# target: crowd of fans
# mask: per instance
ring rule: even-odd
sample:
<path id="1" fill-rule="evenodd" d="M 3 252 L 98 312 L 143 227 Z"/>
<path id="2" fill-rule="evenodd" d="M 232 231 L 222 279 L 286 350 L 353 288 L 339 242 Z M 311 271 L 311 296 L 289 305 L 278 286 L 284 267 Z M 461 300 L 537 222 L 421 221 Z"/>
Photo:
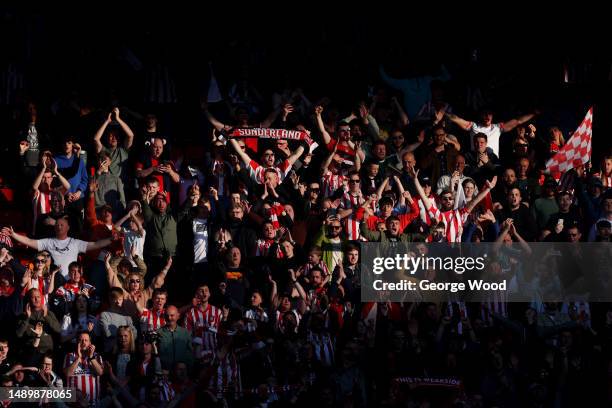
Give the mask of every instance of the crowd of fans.
<path id="1" fill-rule="evenodd" d="M 52 114 L 33 100 L 19 107 L 8 125 L 13 172 L 4 175 L 5 209 L 11 210 L 3 222 L 0 256 L 0 386 L 77 388 L 77 406 L 152 407 L 178 406 L 258 407 L 575 406 L 586 397 L 604 406 L 612 402 L 612 311 L 608 304 L 524 303 L 490 307 L 482 304 L 361 302 L 360 242 L 554 242 L 609 241 L 612 225 L 612 155 L 562 174 L 544 174 L 545 163 L 570 137 L 558 127 L 540 128 L 537 110 L 501 120 L 486 108 L 477 113 L 450 105 L 445 82 L 429 76 L 429 97 L 416 114 L 408 113 L 409 94 L 395 93 L 410 85 L 381 72 L 385 85 L 345 110 L 326 98 L 311 100 L 306 89 L 290 88 L 275 92 L 270 102 L 245 79 L 236 82 L 221 103 L 201 102 L 201 116 L 211 126 L 196 145 L 187 145 L 160 122 L 159 110 L 137 114 L 126 107 L 69 106 Z M 231 137 L 234 128 L 296 129 L 301 137 L 289 139 Z"/>

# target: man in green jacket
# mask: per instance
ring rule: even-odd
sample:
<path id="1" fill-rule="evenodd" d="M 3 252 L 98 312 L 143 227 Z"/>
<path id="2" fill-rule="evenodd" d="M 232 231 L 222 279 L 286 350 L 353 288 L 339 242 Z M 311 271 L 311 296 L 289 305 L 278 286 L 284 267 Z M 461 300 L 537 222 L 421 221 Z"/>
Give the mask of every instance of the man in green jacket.
<path id="1" fill-rule="evenodd" d="M 166 192 L 158 192 L 153 198 L 150 190 L 145 190 L 142 195 L 142 211 L 145 223 L 145 230 L 147 231 L 143 253 L 149 272 L 145 278 L 147 284 L 160 272 L 168 257 L 175 257 L 177 246 L 177 221 L 176 217 L 169 209 Z M 171 284 L 172 279 L 167 282 Z M 171 288 L 168 288 L 171 293 Z"/>
<path id="2" fill-rule="evenodd" d="M 159 337 L 158 344 L 158 348 L 163 369 L 171 370 L 175 363 L 180 362 L 184 362 L 190 368 L 192 367 L 194 358 L 193 354 L 192 341 L 191 335 L 187 329 L 180 327 L 177 323 L 180 315 L 178 310 L 175 306 L 169 305 L 166 310 L 167 317 L 165 326 L 158 330 Z"/>
<path id="3" fill-rule="evenodd" d="M 362 221 L 360 231 L 365 238 L 370 242 L 411 242 L 424 241 L 424 237 L 418 234 L 405 233 L 401 233 L 401 225 L 400 220 L 397 216 L 391 215 L 385 221 L 386 231 L 373 231 L 368 228 L 366 223 Z"/>

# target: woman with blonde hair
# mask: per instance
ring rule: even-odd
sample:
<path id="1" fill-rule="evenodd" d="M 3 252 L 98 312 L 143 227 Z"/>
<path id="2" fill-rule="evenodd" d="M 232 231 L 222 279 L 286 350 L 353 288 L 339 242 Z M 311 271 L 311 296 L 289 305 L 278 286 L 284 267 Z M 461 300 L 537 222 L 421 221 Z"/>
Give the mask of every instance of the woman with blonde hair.
<path id="1" fill-rule="evenodd" d="M 36 289 L 40 292 L 43 304 L 48 304 L 48 295 L 54 292 L 55 284 L 55 277 L 60 268 L 56 268 L 52 273 L 48 264 L 48 257 L 42 252 L 38 252 L 34 258 L 33 263 L 30 268 L 26 268 L 21 284 L 22 288 L 22 297 L 31 289 Z"/>
<path id="2" fill-rule="evenodd" d="M 105 258 L 105 262 L 107 273 L 108 282 L 111 287 L 119 287 L 123 289 L 124 295 L 124 308 L 127 313 L 135 319 L 138 319 L 146 307 L 148 300 L 151 299 L 154 289 L 160 288 L 164 285 L 166 276 L 172 264 L 172 257 L 170 257 L 164 267 L 157 276 L 155 276 L 149 286 L 145 288 L 144 275 L 132 272 L 128 274 L 127 278 L 122 285 L 118 278 L 115 270 L 111 267 L 110 263 L 111 255 L 107 254 Z"/>
<path id="3" fill-rule="evenodd" d="M 112 369 L 110 372 L 116 382 L 120 383 L 120 386 L 124 386 L 129 382 L 130 378 L 128 374 L 128 367 L 130 362 L 135 360 L 136 343 L 133 331 L 129 326 L 119 326 L 117 330 L 116 343 L 114 346 L 112 354 L 110 357 L 110 362 Z"/>
<path id="4" fill-rule="evenodd" d="M 555 154 L 565 145 L 565 140 L 562 131 L 558 127 L 554 126 L 549 129 L 549 138 L 548 143 L 549 141 L 548 148 L 549 146 L 548 152 L 550 156 Z"/>

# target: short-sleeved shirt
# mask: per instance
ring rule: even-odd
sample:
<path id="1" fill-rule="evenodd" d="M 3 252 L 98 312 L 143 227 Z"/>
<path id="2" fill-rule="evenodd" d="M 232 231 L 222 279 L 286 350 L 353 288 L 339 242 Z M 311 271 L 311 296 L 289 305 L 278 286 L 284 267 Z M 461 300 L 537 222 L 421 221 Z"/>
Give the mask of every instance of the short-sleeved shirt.
<path id="1" fill-rule="evenodd" d="M 75 388 L 84 393 L 90 404 L 90 406 L 95 406 L 96 402 L 99 401 L 100 385 L 99 376 L 95 374 L 95 372 L 86 357 L 82 357 L 73 374 L 67 378 L 68 387 Z M 64 368 L 71 366 L 74 361 L 78 359 L 76 353 L 72 352 L 67 354 L 64 363 Z M 103 365 L 101 356 L 96 353 L 94 357 L 100 365 Z"/>
<path id="2" fill-rule="evenodd" d="M 79 253 L 86 253 L 88 242 L 69 237 L 63 240 L 51 238 L 42 239 L 37 241 L 38 251 L 42 251 L 46 250 L 50 252 L 55 264 L 60 268 L 62 276 L 66 279 L 68 279 L 68 270 L 69 264 L 78 260 Z"/>
<path id="3" fill-rule="evenodd" d="M 461 238 L 460 232 L 467 219 L 469 214 L 466 207 L 459 209 L 444 211 L 441 210 L 432 205 L 429 209 L 430 217 L 438 221 L 442 221 L 445 226 L 445 234 L 448 242 L 460 242 Z"/>
<path id="4" fill-rule="evenodd" d="M 128 150 L 120 146 L 114 149 L 106 148 L 101 149 L 111 157 L 111 163 L 109 167 L 109 172 L 117 177 L 121 177 L 123 169 L 127 163 L 129 154 Z"/>
<path id="5" fill-rule="evenodd" d="M 487 137 L 487 146 L 492 149 L 495 154 L 499 157 L 499 142 L 501 135 L 503 131 L 503 123 L 492 124 L 488 127 L 479 125 L 474 122 L 470 122 L 470 138 L 479 133 L 484 133 Z M 475 150 L 473 144 L 472 145 L 472 150 Z"/>

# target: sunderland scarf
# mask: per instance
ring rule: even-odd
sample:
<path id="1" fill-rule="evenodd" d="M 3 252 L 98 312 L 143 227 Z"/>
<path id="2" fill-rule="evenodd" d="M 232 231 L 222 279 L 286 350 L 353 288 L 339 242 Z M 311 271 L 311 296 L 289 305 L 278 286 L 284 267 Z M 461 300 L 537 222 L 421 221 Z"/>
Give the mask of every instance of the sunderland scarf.
<path id="1" fill-rule="evenodd" d="M 310 139 L 309 134 L 305 131 L 281 129 L 259 128 L 236 128 L 227 133 L 227 136 L 231 138 L 240 138 L 253 137 L 267 139 L 277 139 L 300 140 L 304 140 L 309 141 Z"/>

